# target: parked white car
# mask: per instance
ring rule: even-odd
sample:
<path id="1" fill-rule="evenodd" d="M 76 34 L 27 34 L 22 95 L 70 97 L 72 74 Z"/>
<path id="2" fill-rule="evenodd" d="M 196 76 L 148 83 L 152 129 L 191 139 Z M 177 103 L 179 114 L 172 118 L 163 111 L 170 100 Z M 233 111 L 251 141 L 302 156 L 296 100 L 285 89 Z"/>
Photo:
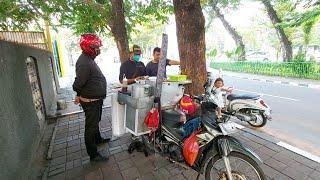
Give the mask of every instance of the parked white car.
<path id="1" fill-rule="evenodd" d="M 270 61 L 269 56 L 270 58 L 269 53 L 260 51 L 256 51 L 254 52 L 248 52 L 246 55 L 246 60 L 249 61 L 265 62 L 266 62 Z"/>

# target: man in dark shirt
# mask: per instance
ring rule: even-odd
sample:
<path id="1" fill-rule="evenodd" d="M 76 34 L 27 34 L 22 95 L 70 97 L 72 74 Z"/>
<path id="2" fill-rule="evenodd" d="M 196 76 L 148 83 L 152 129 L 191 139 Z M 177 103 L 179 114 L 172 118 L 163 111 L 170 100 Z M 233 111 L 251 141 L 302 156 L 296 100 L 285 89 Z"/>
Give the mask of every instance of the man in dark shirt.
<path id="1" fill-rule="evenodd" d="M 133 45 L 130 49 L 130 55 L 129 60 L 121 64 L 119 78 L 119 80 L 122 84 L 123 79 L 126 78 L 128 82 L 128 84 L 132 84 L 136 82 L 136 80 L 144 79 L 144 76 L 146 76 L 146 72 L 144 63 L 140 61 L 141 59 L 141 50 L 140 46 L 136 45 Z"/>
<path id="2" fill-rule="evenodd" d="M 160 54 L 161 48 L 157 47 L 155 49 L 154 47 L 153 54 L 153 60 L 148 63 L 146 67 L 146 72 L 148 76 L 157 76 L 158 70 L 158 66 L 160 59 Z M 179 61 L 171 60 L 167 59 L 166 61 L 166 65 L 180 65 L 180 62 Z"/>
<path id="3" fill-rule="evenodd" d="M 99 123 L 101 119 L 103 100 L 106 96 L 106 80 L 100 69 L 93 59 L 100 54 L 100 48 L 102 44 L 101 40 L 97 36 L 93 34 L 85 34 L 81 36 L 80 42 L 80 46 L 83 52 L 78 59 L 76 65 L 76 76 L 75 80 L 73 84 L 73 90 L 77 92 L 75 100 L 75 105 L 80 103 L 85 113 L 85 143 L 88 155 L 90 156 L 90 160 L 95 161 L 103 161 L 109 159 L 105 156 L 103 156 L 97 152 L 97 145 L 108 141 L 108 139 L 103 139 L 100 134 L 99 129 Z"/>

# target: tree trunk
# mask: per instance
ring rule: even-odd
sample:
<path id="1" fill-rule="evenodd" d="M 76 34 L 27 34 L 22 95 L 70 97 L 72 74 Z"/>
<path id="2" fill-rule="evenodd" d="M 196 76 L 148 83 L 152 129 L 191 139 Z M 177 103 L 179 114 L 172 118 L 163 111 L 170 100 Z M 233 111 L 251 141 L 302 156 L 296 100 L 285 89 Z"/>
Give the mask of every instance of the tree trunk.
<path id="1" fill-rule="evenodd" d="M 219 8 L 217 6 L 213 6 L 213 9 L 216 15 L 221 21 L 225 28 L 229 33 L 232 37 L 236 44 L 237 48 L 239 47 L 241 48 L 241 52 L 238 57 L 238 60 L 245 60 L 246 57 L 245 46 L 243 42 L 242 38 L 235 29 L 235 28 L 232 27 L 230 23 L 226 21 L 223 14 L 221 13 Z"/>
<path id="2" fill-rule="evenodd" d="M 192 81 L 191 85 L 187 86 L 186 92 L 192 95 L 196 95 L 200 94 L 204 92 L 203 86 L 206 80 L 206 76 L 207 72 L 206 70 L 205 49 L 205 21 L 200 4 L 200 0 L 173 0 L 174 8 L 176 23 L 178 46 L 181 64 L 181 70 L 182 74 L 186 74 Z"/>
<path id="3" fill-rule="evenodd" d="M 292 48 L 291 44 L 292 44 L 289 40 L 282 27 L 278 26 L 279 23 L 281 23 L 281 21 L 273 7 L 270 2 L 270 0 L 262 0 L 262 2 L 264 5 L 266 9 L 268 15 L 271 21 L 275 28 L 281 44 L 282 51 L 283 61 L 291 61 L 292 59 Z"/>
<path id="4" fill-rule="evenodd" d="M 123 4 L 123 0 L 111 0 L 112 8 L 112 16 L 110 25 L 111 31 L 114 37 L 118 50 L 121 63 L 125 62 L 129 57 L 129 51 L 128 38 L 125 23 L 124 8 Z"/>

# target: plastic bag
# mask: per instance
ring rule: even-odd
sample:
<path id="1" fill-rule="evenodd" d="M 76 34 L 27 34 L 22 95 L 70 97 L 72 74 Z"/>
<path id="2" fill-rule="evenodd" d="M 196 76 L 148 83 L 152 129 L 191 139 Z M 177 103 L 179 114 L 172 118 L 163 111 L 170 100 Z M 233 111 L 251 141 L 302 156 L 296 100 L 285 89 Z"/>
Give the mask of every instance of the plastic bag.
<path id="1" fill-rule="evenodd" d="M 191 166 L 193 165 L 198 155 L 199 149 L 199 143 L 198 143 L 196 135 L 198 134 L 198 131 L 194 132 L 184 141 L 183 151 L 183 155 L 187 163 Z"/>
<path id="2" fill-rule="evenodd" d="M 145 118 L 144 121 L 145 125 L 150 129 L 157 129 L 159 126 L 159 112 L 157 108 L 152 108 Z"/>

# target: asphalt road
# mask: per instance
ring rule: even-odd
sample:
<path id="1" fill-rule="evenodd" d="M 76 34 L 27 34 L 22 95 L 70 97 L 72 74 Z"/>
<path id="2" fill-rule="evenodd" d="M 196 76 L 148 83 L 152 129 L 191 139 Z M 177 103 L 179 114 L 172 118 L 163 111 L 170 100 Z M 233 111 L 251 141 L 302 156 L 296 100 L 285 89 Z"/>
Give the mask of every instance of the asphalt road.
<path id="1" fill-rule="evenodd" d="M 263 82 L 241 79 L 225 76 L 223 77 L 226 86 L 234 86 L 235 90 L 234 93 L 246 94 L 250 93 L 255 94 L 263 94 L 263 98 L 272 109 L 272 121 L 268 121 L 266 126 L 262 128 L 257 128 L 256 130 L 262 131 L 268 134 L 272 135 L 289 144 L 318 156 L 320 156 L 320 119 L 319 115 L 320 111 L 320 90 L 302 87 L 298 87 L 287 85 Z M 239 123 L 251 128 L 248 124 L 239 121 Z"/>

